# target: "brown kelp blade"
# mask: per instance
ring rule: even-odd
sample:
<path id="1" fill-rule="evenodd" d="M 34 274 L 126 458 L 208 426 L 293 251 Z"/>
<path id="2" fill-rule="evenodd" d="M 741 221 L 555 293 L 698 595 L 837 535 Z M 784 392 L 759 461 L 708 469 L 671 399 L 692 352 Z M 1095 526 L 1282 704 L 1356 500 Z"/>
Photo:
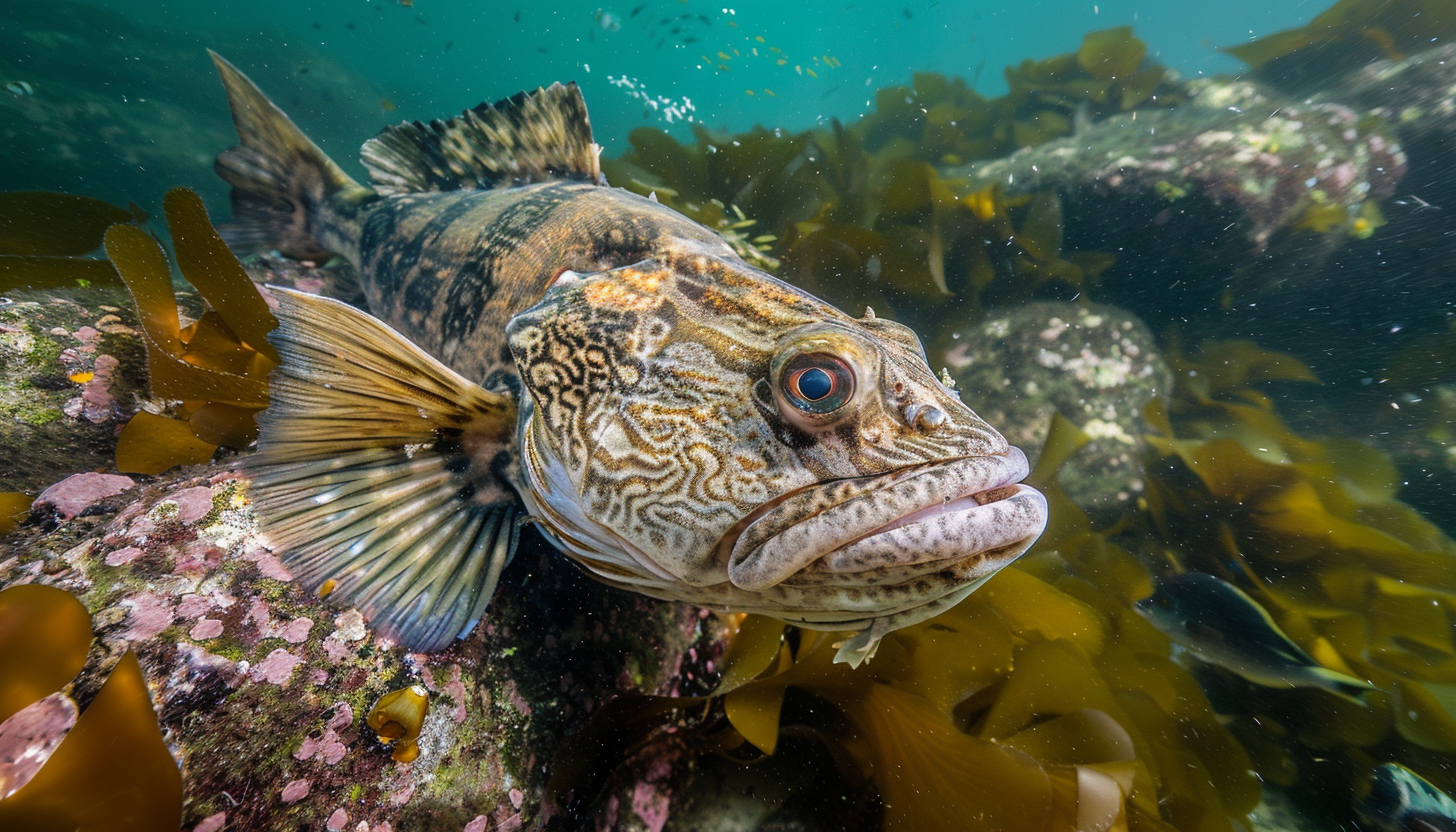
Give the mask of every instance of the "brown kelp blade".
<path id="1" fill-rule="evenodd" d="M 0 802 L 0 829 L 33 832 L 153 832 L 180 828 L 182 800 L 181 774 L 164 741 L 136 653 L 128 650 L 74 727 L 30 782 Z"/>
<path id="2" fill-rule="evenodd" d="M 112 225 L 131 221 L 134 217 L 130 211 L 90 197 L 43 191 L 0 192 L 0 255 L 57 256 L 73 257 L 87 254 L 100 247 L 105 231 Z"/>
<path id="3" fill-rule="evenodd" d="M 70 593 L 52 587 L 31 584 L 11 587 L 0 592 L 0 722 L 45 696 L 61 690 L 82 669 L 92 638 L 91 619 L 84 606 Z"/>
<path id="4" fill-rule="evenodd" d="M 275 366 L 279 360 L 277 352 L 265 337 L 278 323 L 257 289 L 210 222 L 200 197 L 192 190 L 174 187 L 164 198 L 164 206 L 178 263 L 184 277 L 197 289 L 243 343 L 269 359 Z"/>

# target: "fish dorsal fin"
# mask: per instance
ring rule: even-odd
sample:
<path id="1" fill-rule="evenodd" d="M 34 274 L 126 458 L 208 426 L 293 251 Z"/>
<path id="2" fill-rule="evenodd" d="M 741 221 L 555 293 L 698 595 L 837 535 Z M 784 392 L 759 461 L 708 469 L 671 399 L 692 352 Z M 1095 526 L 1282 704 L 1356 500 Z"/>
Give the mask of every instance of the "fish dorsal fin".
<path id="1" fill-rule="evenodd" d="M 584 99 L 575 83 L 554 85 L 531 92 L 522 92 L 493 104 L 483 103 L 449 120 L 408 122 L 388 128 L 364 144 L 361 155 L 375 189 L 382 195 L 495 188 L 555 180 L 569 180 L 605 185 L 599 162 L 600 146 L 594 144 Z"/>

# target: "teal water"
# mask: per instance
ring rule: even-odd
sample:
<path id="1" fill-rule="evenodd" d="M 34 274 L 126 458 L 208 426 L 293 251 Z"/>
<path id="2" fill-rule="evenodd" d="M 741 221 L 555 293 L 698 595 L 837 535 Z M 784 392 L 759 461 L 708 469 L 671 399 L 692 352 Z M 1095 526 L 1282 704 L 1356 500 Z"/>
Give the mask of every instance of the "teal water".
<path id="1" fill-rule="evenodd" d="M 543 4 L 421 0 L 408 7 L 395 2 L 205 4 L 132 0 L 107 5 L 136 21 L 177 33 L 226 54 L 229 46 L 269 32 L 311 45 L 362 76 L 399 107 L 390 118 L 428 119 L 554 81 L 576 80 L 583 87 L 600 141 L 610 155 L 619 149 L 628 129 L 642 123 L 667 125 L 666 108 L 675 105 L 709 128 L 737 131 L 759 124 L 800 130 L 835 116 L 848 122 L 870 110 L 874 88 L 908 81 L 912 72 L 933 71 L 970 78 L 979 72 L 976 88 L 989 96 L 1005 92 L 1000 69 L 1021 60 L 1075 50 L 1086 31 L 1129 24 L 1149 44 L 1151 57 L 1187 75 L 1236 71 L 1241 64 L 1214 49 L 1301 24 L 1323 7 L 1314 2 L 1075 0 L 1047 0 L 1003 5 L 962 0 L 891 2 L 840 0 L 804 2 L 574 2 Z M 613 80 L 626 77 L 660 106 L 655 110 Z M 818 78 L 794 71 L 797 65 L 816 70 Z M 839 67 L 824 66 L 823 56 L 837 58 Z"/>

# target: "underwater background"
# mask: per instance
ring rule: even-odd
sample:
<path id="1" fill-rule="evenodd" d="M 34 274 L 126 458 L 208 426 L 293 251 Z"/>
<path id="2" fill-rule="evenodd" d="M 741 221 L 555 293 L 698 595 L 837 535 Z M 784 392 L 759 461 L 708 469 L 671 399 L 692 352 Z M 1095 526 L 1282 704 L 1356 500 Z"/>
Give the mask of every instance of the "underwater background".
<path id="1" fill-rule="evenodd" d="M 1456 4 L 1445 0 L 1344 0 L 1340 2 L 704 3 L 695 0 L 537 5 L 432 1 L 223 4 L 6 2 L 0 19 L 0 192 L 53 191 L 107 202 L 0 193 L 0 510 L 0 645 L 1 721 L 47 694 L 136 750 L 135 760 L 99 741 L 22 776 L 0 766 L 0 824 L 51 819 L 129 768 L 128 794 L 166 811 L 105 828 L 271 829 L 916 829 L 1456 829 L 1456 637 Z M 237 141 L 207 48 L 238 64 L 349 174 L 364 179 L 357 147 L 389 123 L 439 118 L 557 80 L 581 84 L 609 182 L 657 199 L 723 234 L 744 258 L 858 315 L 864 307 L 911 326 L 970 406 L 1031 456 L 1053 520 L 1035 548 L 952 611 L 889 636 L 866 668 L 835 666 L 830 635 L 614 595 L 579 578 L 538 539 L 504 579 L 522 588 L 466 646 L 435 660 L 412 658 L 298 591 L 254 539 L 246 495 L 227 462 L 251 443 L 272 363 L 241 338 L 249 302 L 210 273 L 318 289 L 345 267 L 256 256 L 237 264 L 210 232 L 231 210 L 212 159 Z M 207 386 L 169 367 L 157 344 L 173 343 L 175 362 L 219 373 Z M 10 593 L 28 584 L 60 585 L 85 603 Z M 20 651 L 43 630 L 60 646 Z"/>

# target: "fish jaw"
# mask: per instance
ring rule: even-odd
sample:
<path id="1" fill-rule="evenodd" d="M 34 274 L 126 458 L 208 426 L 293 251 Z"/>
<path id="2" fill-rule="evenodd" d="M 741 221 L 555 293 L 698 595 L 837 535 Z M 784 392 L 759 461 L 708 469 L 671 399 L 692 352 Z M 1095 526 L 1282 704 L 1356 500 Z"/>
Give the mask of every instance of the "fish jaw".
<path id="1" fill-rule="evenodd" d="M 846 482 L 829 482 L 800 489 L 753 513 L 720 541 L 719 552 L 728 552 L 727 575 L 736 588 L 758 593 L 775 586 L 885 588 L 911 583 L 934 574 L 963 584 L 988 577 L 1027 550 L 1044 529 L 1048 515 L 1046 499 L 1036 490 L 1019 482 L 1029 471 L 1024 453 L 1011 446 L 1004 455 L 970 457 L 918 466 Z"/>

